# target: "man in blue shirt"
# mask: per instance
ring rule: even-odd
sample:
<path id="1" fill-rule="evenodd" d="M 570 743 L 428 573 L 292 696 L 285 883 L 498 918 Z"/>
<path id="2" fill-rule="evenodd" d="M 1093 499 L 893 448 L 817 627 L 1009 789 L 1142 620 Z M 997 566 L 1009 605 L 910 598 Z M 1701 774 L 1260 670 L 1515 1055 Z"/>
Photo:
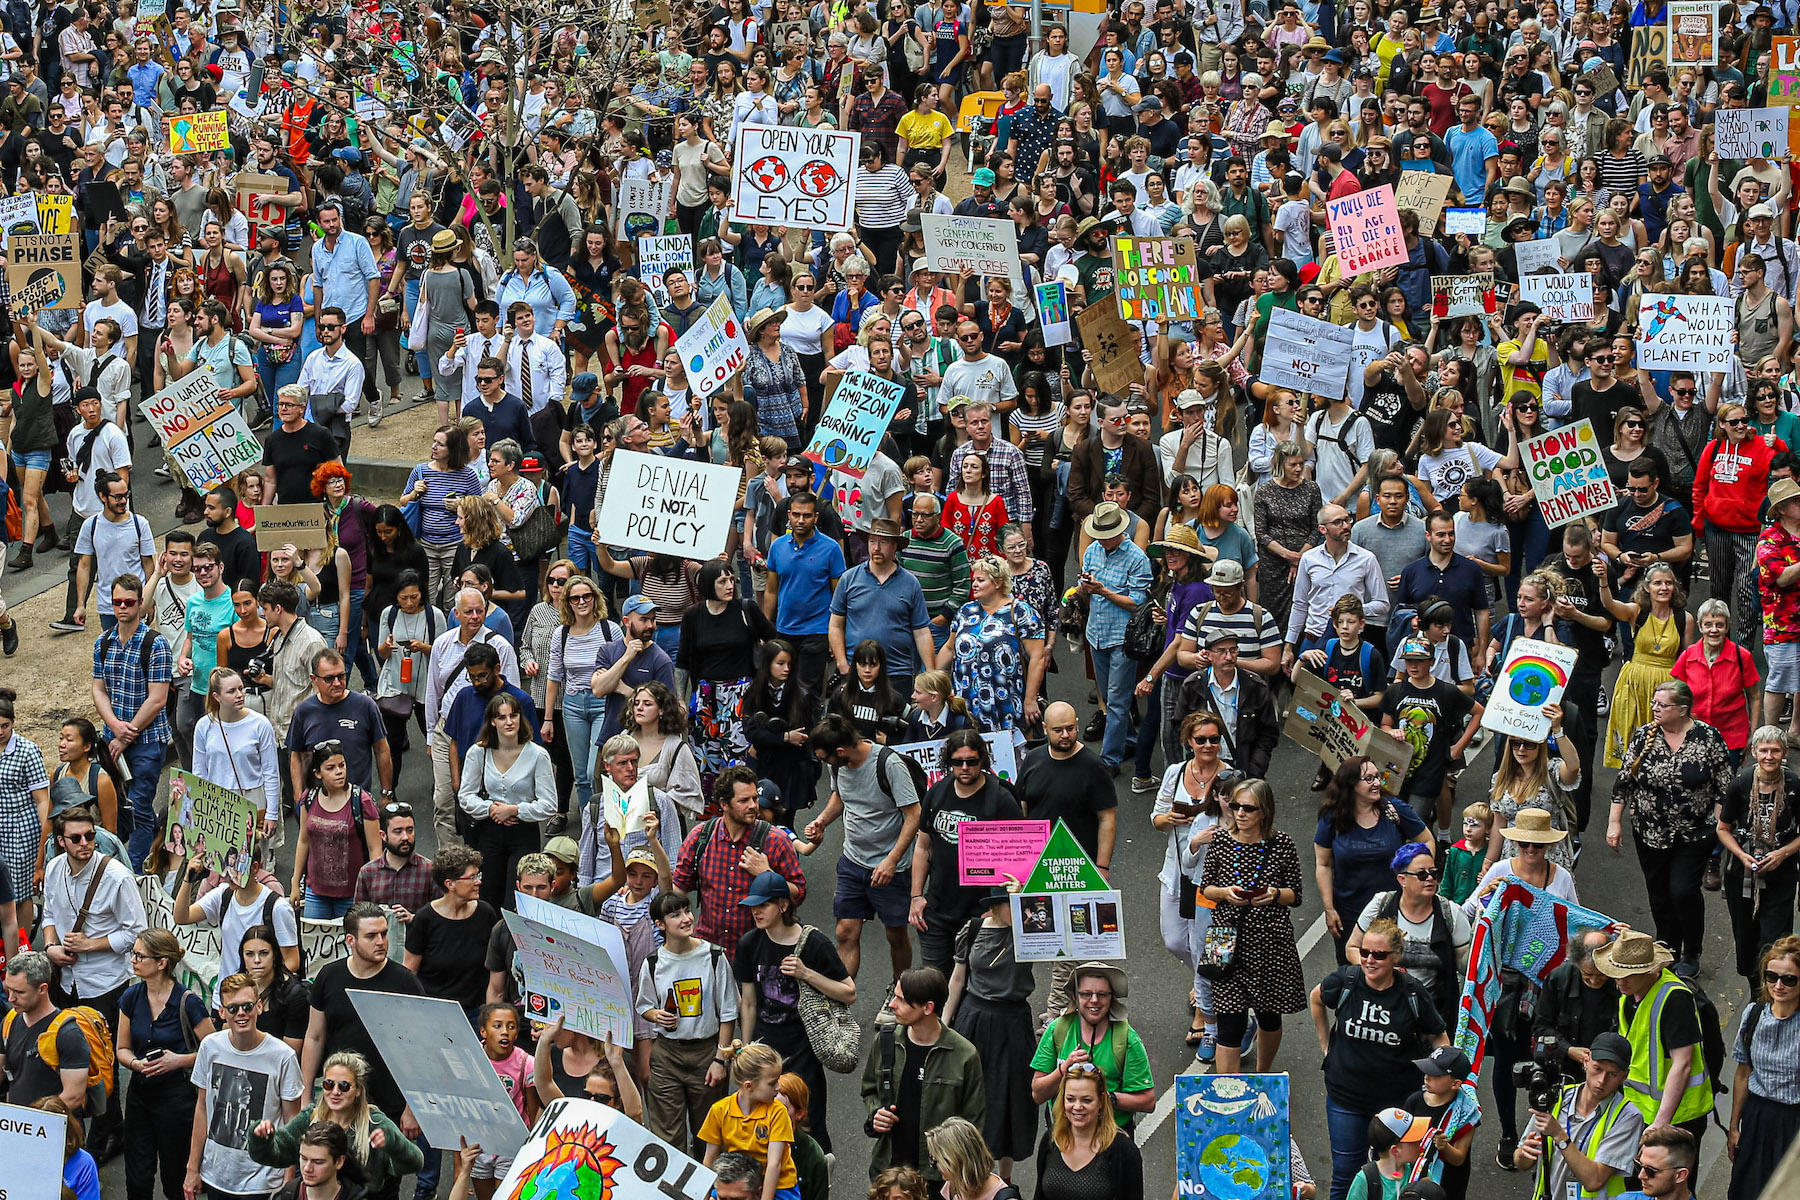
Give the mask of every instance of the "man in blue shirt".
<path id="1" fill-rule="evenodd" d="M 791 496 L 788 511 L 789 532 L 774 540 L 767 557 L 767 578 L 762 601 L 765 613 L 775 624 L 778 633 L 795 645 L 799 677 L 817 696 L 821 693 L 829 650 L 830 596 L 846 566 L 841 547 L 836 542 L 817 536 L 818 499 L 808 492 Z"/>
<path id="2" fill-rule="evenodd" d="M 1441 599 L 1452 608 L 1452 632 L 1467 644 L 1472 669 L 1479 675 L 1489 639 L 1490 605 L 1485 577 L 1473 561 L 1455 552 L 1456 537 L 1454 515 L 1441 510 L 1426 518 L 1427 554 L 1403 567 L 1400 574 L 1400 583 L 1394 594 L 1394 609 L 1390 637 L 1403 629 L 1398 609 L 1420 610 L 1429 596 Z"/>
<path id="3" fill-rule="evenodd" d="M 596 750 L 622 729 L 622 716 L 627 698 L 637 687 L 649 682 L 660 682 L 672 691 L 676 688 L 672 658 L 654 640 L 656 606 L 642 593 L 628 597 L 621 609 L 622 637 L 601 647 L 596 656 L 596 670 L 592 680 L 592 694 L 605 700 L 605 713 L 601 727 L 592 740 Z"/>
<path id="4" fill-rule="evenodd" d="M 164 73 L 164 68 L 152 60 L 150 42 L 140 39 L 134 45 L 134 60 L 125 70 L 132 84 L 134 103 L 141 107 L 152 108 L 159 106 L 158 86 Z"/>
<path id="5" fill-rule="evenodd" d="M 1126 509 L 1109 500 L 1097 505 L 1082 527 L 1092 540 L 1083 555 L 1077 590 L 1090 600 L 1086 635 L 1106 720 L 1100 762 L 1116 778 L 1122 761 L 1132 753 L 1130 711 L 1136 679 L 1135 665 L 1124 649 L 1125 632 L 1131 613 L 1146 600 L 1153 573 L 1148 556 L 1128 537 L 1130 525 Z"/>
<path id="6" fill-rule="evenodd" d="M 1493 134 L 1480 124 L 1481 100 L 1474 95 L 1466 95 L 1458 100 L 1458 113 L 1462 124 L 1448 131 L 1445 141 L 1451 154 L 1453 175 L 1466 203 L 1476 205 L 1486 203 L 1487 188 L 1497 177 L 1499 146 Z"/>
<path id="7" fill-rule="evenodd" d="M 865 639 L 873 639 L 882 645 L 888 669 L 890 688 L 903 699 L 910 698 L 914 675 L 933 664 L 935 651 L 923 589 L 918 579 L 898 564 L 897 557 L 904 538 L 899 522 L 884 518 L 875 518 L 867 535 L 868 561 L 846 571 L 832 597 L 829 636 L 831 652 L 840 674 L 850 675 L 850 652 Z"/>
<path id="8" fill-rule="evenodd" d="M 366 412 L 377 413 L 379 401 L 375 381 L 376 373 L 372 353 L 377 293 L 380 285 L 380 271 L 366 237 L 345 229 L 342 212 L 336 200 L 328 199 L 320 205 L 317 218 L 324 233 L 312 246 L 311 261 L 321 308 L 339 307 L 345 315 L 345 345 L 365 366 L 362 392 Z"/>

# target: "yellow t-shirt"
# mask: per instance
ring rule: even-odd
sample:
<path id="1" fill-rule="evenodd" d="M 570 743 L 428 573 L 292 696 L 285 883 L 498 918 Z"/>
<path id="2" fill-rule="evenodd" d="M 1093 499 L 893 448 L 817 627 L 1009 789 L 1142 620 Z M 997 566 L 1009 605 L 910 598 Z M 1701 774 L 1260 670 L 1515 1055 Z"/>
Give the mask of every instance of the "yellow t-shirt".
<path id="1" fill-rule="evenodd" d="M 896 135 L 914 149 L 939 149 L 954 132 L 954 125 L 943 112 L 935 110 L 928 115 L 920 114 L 915 107 L 902 116 L 896 126 Z"/>
<path id="2" fill-rule="evenodd" d="M 786 1142 L 790 1148 L 784 1158 L 777 1184 L 778 1189 L 796 1186 L 796 1176 L 791 1149 L 794 1138 L 790 1115 L 784 1105 L 777 1100 L 759 1104 L 748 1114 L 741 1112 L 735 1091 L 713 1105 L 701 1127 L 699 1137 L 702 1142 L 719 1145 L 723 1152 L 740 1151 L 748 1154 L 766 1167 L 771 1142 Z"/>

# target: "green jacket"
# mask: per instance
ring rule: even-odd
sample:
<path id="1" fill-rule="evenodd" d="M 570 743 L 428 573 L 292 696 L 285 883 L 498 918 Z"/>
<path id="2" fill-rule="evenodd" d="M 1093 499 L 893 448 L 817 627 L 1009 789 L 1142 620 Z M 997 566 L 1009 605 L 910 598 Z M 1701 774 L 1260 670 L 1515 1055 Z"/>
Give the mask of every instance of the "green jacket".
<path id="1" fill-rule="evenodd" d="M 924 1144 L 924 1134 L 951 1117 L 961 1116 L 981 1129 L 985 1115 L 985 1087 L 980 1056 L 971 1043 L 946 1024 L 926 1055 L 917 1123 L 920 1142 L 914 1149 L 914 1160 L 928 1180 L 941 1183 L 941 1178 Z M 892 1133 L 876 1134 L 869 1122 L 878 1109 L 897 1102 L 900 1086 L 899 1077 L 906 1067 L 906 1050 L 899 1040 L 905 1035 L 898 1026 L 881 1029 L 869 1051 L 862 1078 L 861 1093 L 865 1107 L 865 1132 L 875 1140 L 870 1166 L 871 1178 L 893 1164 Z M 884 1070 L 884 1044 L 892 1047 L 891 1070 Z"/>
<path id="2" fill-rule="evenodd" d="M 371 1147 L 369 1162 L 362 1167 L 366 1192 L 375 1193 L 385 1183 L 417 1172 L 424 1164 L 424 1153 L 402 1134 L 396 1125 L 379 1110 L 371 1107 L 370 1112 L 372 1128 L 384 1134 L 384 1145 L 380 1148 Z M 299 1166 L 299 1139 L 313 1121 L 312 1108 L 306 1107 L 292 1120 L 266 1137 L 257 1135 L 253 1127 L 248 1140 L 247 1151 L 254 1161 L 265 1166 L 286 1168 Z"/>

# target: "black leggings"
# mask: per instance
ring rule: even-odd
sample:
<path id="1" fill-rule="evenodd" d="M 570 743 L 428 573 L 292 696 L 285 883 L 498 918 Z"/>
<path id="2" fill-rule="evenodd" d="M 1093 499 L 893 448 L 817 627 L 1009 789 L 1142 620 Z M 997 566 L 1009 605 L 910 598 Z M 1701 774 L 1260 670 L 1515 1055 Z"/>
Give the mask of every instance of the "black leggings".
<path id="1" fill-rule="evenodd" d="M 1217 1013 L 1217 1042 L 1229 1046 L 1240 1045 L 1245 1035 L 1252 1012 L 1240 1013 Z M 1282 1027 L 1282 1014 L 1261 1010 L 1252 1010 L 1259 1031 L 1278 1032 Z"/>
<path id="2" fill-rule="evenodd" d="M 1489 1054 L 1488 1063 L 1483 1072 L 1491 1081 L 1503 1139 L 1516 1142 L 1518 1138 L 1517 1111 L 1517 1089 L 1513 1079 L 1513 1067 L 1516 1063 L 1528 1060 L 1530 1056 L 1530 1045 L 1527 1039 L 1518 1035 L 1508 1036 L 1495 1029 L 1490 1032 L 1488 1046 Z"/>

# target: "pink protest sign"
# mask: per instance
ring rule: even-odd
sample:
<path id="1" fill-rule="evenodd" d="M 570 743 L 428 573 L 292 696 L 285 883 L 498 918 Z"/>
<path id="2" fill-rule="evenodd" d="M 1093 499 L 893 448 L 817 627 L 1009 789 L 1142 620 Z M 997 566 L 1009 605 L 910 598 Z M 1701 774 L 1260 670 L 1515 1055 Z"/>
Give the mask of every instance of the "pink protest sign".
<path id="1" fill-rule="evenodd" d="M 963 822 L 958 827 L 959 882 L 965 885 L 1003 885 L 1009 875 L 1022 883 L 1034 869 L 1048 842 L 1052 824 L 1046 820 L 1007 820 L 1000 821 Z"/>
<path id="2" fill-rule="evenodd" d="M 1405 264 L 1409 259 L 1393 190 L 1387 184 L 1327 202 L 1330 229 L 1343 277 Z"/>

